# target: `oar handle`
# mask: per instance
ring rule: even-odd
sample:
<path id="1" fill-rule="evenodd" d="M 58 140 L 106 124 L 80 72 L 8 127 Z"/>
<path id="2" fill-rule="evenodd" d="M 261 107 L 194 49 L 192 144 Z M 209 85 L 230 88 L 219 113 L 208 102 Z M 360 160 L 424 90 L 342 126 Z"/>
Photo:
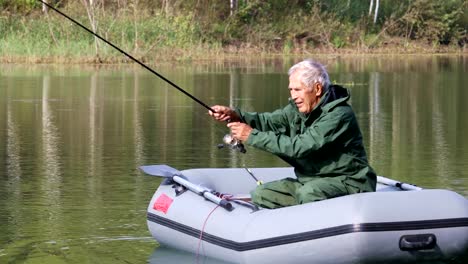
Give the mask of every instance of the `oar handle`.
<path id="1" fill-rule="evenodd" d="M 187 180 L 186 180 L 179 176 L 173 176 L 172 180 L 180 184 L 185 187 L 191 191 L 196 193 L 202 196 L 208 200 L 224 208 L 229 211 L 232 211 L 234 208 L 230 202 L 215 195 L 207 188 L 200 186 L 194 184 Z"/>
<path id="2" fill-rule="evenodd" d="M 377 176 L 377 182 L 380 183 L 391 186 L 399 188 L 403 190 L 411 190 L 418 191 L 423 189 L 423 188 L 410 184 L 393 180 L 382 176 Z"/>
<path id="3" fill-rule="evenodd" d="M 206 192 L 203 192 L 203 196 L 207 199 L 217 204 L 225 209 L 229 211 L 232 211 L 234 208 L 230 202 L 215 195 L 208 191 L 204 191 Z"/>
<path id="4" fill-rule="evenodd" d="M 224 208 L 229 211 L 232 211 L 234 208 L 231 203 L 227 200 L 214 195 L 210 189 L 195 184 L 186 179 L 184 179 L 181 172 L 169 166 L 165 165 L 151 165 L 147 166 L 141 166 L 140 169 L 147 174 L 154 176 L 162 177 L 172 180 L 171 184 L 175 182 L 195 193 L 202 196 L 206 199 Z"/>

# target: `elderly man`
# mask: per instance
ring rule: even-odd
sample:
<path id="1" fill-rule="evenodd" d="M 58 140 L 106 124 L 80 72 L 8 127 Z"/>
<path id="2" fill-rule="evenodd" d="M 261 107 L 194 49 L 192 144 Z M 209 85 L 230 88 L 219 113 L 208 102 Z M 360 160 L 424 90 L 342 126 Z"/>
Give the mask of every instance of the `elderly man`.
<path id="1" fill-rule="evenodd" d="M 369 165 L 362 140 L 362 135 L 352 108 L 347 102 L 350 97 L 349 91 L 341 86 L 331 84 L 328 74 L 323 65 L 312 60 L 304 60 L 291 67 L 289 71 L 289 89 L 291 97 L 288 105 L 273 112 L 264 113 L 246 112 L 224 106 L 216 105 L 211 108 L 217 113 L 209 112 L 216 120 L 227 121 L 233 137 L 249 145 L 276 155 L 294 167 L 297 179 L 289 178 L 271 182 L 258 186 L 252 193 L 252 201 L 259 206 L 271 209 L 322 200 L 350 194 L 375 191 L 376 185 L 376 174 Z"/>

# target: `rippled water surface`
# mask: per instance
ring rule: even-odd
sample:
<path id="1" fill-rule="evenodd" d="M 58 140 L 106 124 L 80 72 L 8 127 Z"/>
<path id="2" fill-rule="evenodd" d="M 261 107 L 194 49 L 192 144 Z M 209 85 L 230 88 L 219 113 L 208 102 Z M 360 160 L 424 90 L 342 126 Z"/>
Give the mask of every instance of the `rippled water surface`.
<path id="1" fill-rule="evenodd" d="M 103 67 L 79 66 L 0 65 L 0 263 L 169 263 L 171 255 L 176 263 L 197 261 L 195 257 L 165 249 L 158 250 L 158 243 L 151 238 L 146 226 L 146 206 L 159 183 L 159 179 L 139 173 L 138 167 L 147 164 L 167 164 L 179 169 L 206 167 L 268 167 L 287 166 L 277 158 L 251 148 L 244 154 L 216 148 L 227 131 L 225 125 L 215 123 L 207 116 L 204 108 L 139 66 L 132 65 Z M 408 57 L 344 58 L 337 57 L 320 59 L 328 68 L 332 81 L 351 88 L 352 104 L 363 132 L 370 162 L 379 174 L 428 188 L 448 188 L 468 197 L 468 59 L 460 56 L 406 56 Z M 156 70 L 207 104 L 226 104 L 253 111 L 270 111 L 285 105 L 288 99 L 288 69 L 297 59 L 272 59 L 263 61 L 249 60 L 187 64 L 180 63 L 153 65 Z"/>

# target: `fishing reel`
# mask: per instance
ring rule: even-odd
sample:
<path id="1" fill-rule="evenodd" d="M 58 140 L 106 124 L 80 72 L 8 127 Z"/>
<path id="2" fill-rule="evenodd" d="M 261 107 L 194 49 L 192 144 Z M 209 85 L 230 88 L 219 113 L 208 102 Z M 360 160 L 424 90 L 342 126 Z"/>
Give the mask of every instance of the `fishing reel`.
<path id="1" fill-rule="evenodd" d="M 223 138 L 223 140 L 224 144 L 218 144 L 218 146 L 216 146 L 220 149 L 224 147 L 225 146 L 229 147 L 231 149 L 240 151 L 242 153 L 246 153 L 246 150 L 244 146 L 240 140 L 236 139 L 230 134 L 226 134 Z"/>

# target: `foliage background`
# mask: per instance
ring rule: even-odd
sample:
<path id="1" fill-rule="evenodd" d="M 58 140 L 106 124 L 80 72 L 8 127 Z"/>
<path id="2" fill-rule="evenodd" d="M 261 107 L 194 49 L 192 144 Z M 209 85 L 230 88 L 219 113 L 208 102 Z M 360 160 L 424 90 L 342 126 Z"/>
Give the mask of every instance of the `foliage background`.
<path id="1" fill-rule="evenodd" d="M 468 16 L 466 10 L 468 0 L 404 0 L 398 1 L 380 0 L 378 11 L 374 21 L 377 0 L 231 0 L 116 0 L 97 0 L 63 1 L 49 0 L 51 4 L 124 49 L 130 51 L 142 60 L 149 60 L 162 56 L 180 58 L 191 58 L 199 56 L 243 53 L 280 54 L 315 53 L 321 52 L 362 53 L 374 52 L 378 53 L 441 52 L 464 52 L 467 41 Z M 85 60 L 108 61 L 115 59 L 116 52 L 95 40 L 92 35 L 78 28 L 51 10 L 45 12 L 38 0 L 0 0 L 0 57 L 17 61 L 18 57 L 74 59 L 78 57 Z"/>

